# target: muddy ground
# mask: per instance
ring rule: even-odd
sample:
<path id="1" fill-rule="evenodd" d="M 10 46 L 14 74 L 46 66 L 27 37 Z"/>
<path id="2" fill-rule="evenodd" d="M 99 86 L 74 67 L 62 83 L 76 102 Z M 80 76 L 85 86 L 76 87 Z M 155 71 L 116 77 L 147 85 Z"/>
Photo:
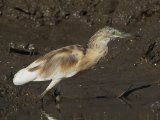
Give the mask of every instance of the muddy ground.
<path id="1" fill-rule="evenodd" d="M 160 0 L 75 0 L 11 0 L 0 0 L 0 84 L 0 120 L 45 120 L 49 119 L 49 115 L 53 120 L 127 120 L 159 120 L 160 110 Z M 72 78 L 64 80 L 59 84 L 61 91 L 61 102 L 57 104 L 54 101 L 53 90 L 46 95 L 42 106 L 41 102 L 38 97 L 50 82 L 43 82 L 31 83 L 21 86 L 14 86 L 12 82 L 13 75 L 20 69 L 26 66 L 36 59 L 40 56 L 54 49 L 64 46 L 74 44 L 80 44 L 86 46 L 89 38 L 99 29 L 107 25 L 132 34 L 136 37 L 125 39 L 118 39 L 110 43 L 109 44 L 109 53 L 94 69 L 84 72 Z M 9 54 L 8 49 L 11 42 L 15 43 L 20 47 L 28 44 L 34 44 L 36 47 L 39 54 L 31 56 L 12 52 Z M 136 90 L 130 94 L 127 99 L 118 99 L 117 97 L 131 85 L 134 87 L 147 85 L 151 85 L 145 88 Z"/>

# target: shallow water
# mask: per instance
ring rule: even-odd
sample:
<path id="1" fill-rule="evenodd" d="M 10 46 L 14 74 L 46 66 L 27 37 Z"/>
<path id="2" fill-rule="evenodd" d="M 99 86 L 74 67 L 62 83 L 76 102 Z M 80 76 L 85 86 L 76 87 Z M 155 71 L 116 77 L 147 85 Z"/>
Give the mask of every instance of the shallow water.
<path id="1" fill-rule="evenodd" d="M 18 120 L 24 119 L 25 120 L 30 119 L 30 120 L 34 119 L 45 120 L 124 120 L 122 119 L 129 120 L 159 120 L 160 118 L 159 116 L 160 112 L 154 111 L 152 109 L 150 105 L 146 105 L 139 102 L 134 102 L 128 101 L 128 103 L 119 99 L 88 99 L 84 98 L 86 99 L 62 99 L 61 103 L 58 104 L 60 105 L 55 105 L 53 102 L 45 104 L 43 109 L 37 109 L 29 111 L 28 107 L 26 111 L 20 111 L 15 113 L 15 119 Z"/>

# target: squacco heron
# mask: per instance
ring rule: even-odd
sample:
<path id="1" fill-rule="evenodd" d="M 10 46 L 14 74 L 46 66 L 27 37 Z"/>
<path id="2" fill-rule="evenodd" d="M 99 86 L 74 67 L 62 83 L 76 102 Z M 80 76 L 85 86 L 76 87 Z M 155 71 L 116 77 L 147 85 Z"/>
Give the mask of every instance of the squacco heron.
<path id="1" fill-rule="evenodd" d="M 51 88 L 52 88 L 59 83 L 62 79 L 71 77 L 80 72 L 81 71 L 88 69 L 97 64 L 98 61 L 108 53 L 108 43 L 113 40 L 117 38 L 123 38 L 131 35 L 125 33 L 110 27 L 104 27 L 96 32 L 89 40 L 88 46 L 85 50 L 81 45 L 72 45 L 60 48 L 61 49 L 54 50 L 46 54 L 35 61 L 25 68 L 22 69 L 17 72 L 14 77 L 13 80 L 14 85 L 22 85 L 32 81 L 46 81 L 51 80 L 50 84 L 48 86 L 41 95 L 42 98 Z"/>

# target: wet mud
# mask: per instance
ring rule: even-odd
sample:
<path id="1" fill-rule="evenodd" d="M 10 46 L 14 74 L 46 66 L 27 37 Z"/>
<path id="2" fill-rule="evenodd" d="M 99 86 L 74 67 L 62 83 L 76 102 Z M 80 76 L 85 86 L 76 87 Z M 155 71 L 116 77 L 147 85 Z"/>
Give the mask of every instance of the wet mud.
<path id="1" fill-rule="evenodd" d="M 159 120 L 160 110 L 160 25 L 160 0 L 121 0 L 76 0 L 78 1 L 70 0 L 38 0 L 27 1 L 25 0 L 0 0 L 0 85 L 0 120 L 71 120 L 155 120 Z M 63 80 L 57 87 L 60 88 L 61 94 L 60 96 L 61 100 L 57 103 L 53 94 L 54 89 L 47 93 L 43 101 L 39 100 L 39 96 L 50 82 L 32 82 L 28 84 L 20 86 L 14 86 L 12 80 L 14 74 L 20 69 L 28 65 L 39 57 L 52 50 L 65 46 L 75 44 L 79 44 L 86 47 L 89 38 L 99 29 L 107 25 L 132 34 L 133 38 L 117 39 L 109 44 L 109 54 L 92 69 L 81 73 L 71 78 Z M 132 89 L 126 98 L 117 98 L 132 85 Z M 30 50 L 34 50 L 34 54 L 30 54 Z M 20 52 L 16 52 L 17 48 Z"/>

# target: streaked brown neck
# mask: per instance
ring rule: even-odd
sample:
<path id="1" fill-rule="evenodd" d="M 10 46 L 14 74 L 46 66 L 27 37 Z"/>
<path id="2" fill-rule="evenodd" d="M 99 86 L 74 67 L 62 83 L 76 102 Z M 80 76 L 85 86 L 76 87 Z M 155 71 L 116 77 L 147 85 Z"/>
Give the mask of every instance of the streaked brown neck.
<path id="1" fill-rule="evenodd" d="M 94 39 L 96 40 L 90 40 L 88 44 L 88 50 L 86 50 L 90 53 L 88 54 L 94 54 L 98 57 L 102 57 L 105 56 L 108 51 L 108 44 L 110 41 L 110 39 L 106 40 L 98 40 Z"/>
<path id="2" fill-rule="evenodd" d="M 88 45 L 88 47 L 86 51 L 86 53 L 83 59 L 80 63 L 80 70 L 84 70 L 89 68 L 95 65 L 100 59 L 106 55 L 108 51 L 108 47 L 107 45 L 110 41 L 111 40 L 107 35 L 105 31 L 100 31 L 98 32 L 90 38 Z"/>
<path id="3" fill-rule="evenodd" d="M 86 53 L 84 57 L 79 66 L 80 66 L 80 69 L 78 70 L 83 70 L 88 69 L 94 66 L 100 59 L 106 55 L 108 51 L 108 47 L 107 46 L 105 50 L 103 49 L 104 50 L 95 48 L 90 48 L 88 47 L 86 51 Z"/>

